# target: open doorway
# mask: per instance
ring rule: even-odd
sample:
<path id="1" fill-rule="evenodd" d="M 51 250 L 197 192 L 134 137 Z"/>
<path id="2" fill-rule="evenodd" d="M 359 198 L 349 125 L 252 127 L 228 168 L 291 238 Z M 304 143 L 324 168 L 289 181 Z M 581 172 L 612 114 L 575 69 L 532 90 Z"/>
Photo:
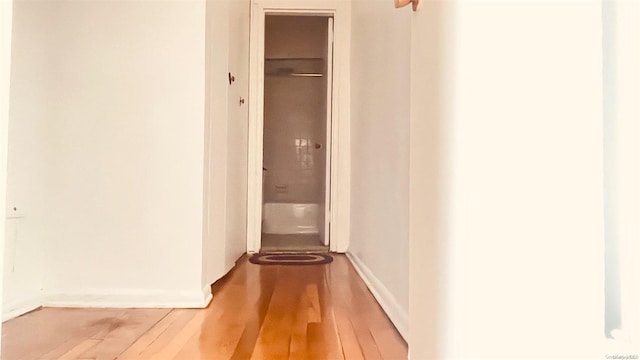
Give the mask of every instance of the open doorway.
<path id="1" fill-rule="evenodd" d="M 264 192 L 267 183 L 275 189 L 276 182 L 266 177 L 276 177 L 268 162 L 264 162 L 265 99 L 269 96 L 265 90 L 271 80 L 308 81 L 321 82 L 326 92 L 322 101 L 326 106 L 323 112 L 326 129 L 325 141 L 299 141 L 297 147 L 306 147 L 310 151 L 315 149 L 317 142 L 324 157 L 324 200 L 290 202 L 296 204 L 317 204 L 317 216 L 316 225 L 323 249 L 328 245 L 331 252 L 345 252 L 348 247 L 350 231 L 350 125 L 349 120 L 350 98 L 350 8 L 347 3 L 322 0 L 311 0 L 300 2 L 277 0 L 262 0 L 252 3 L 251 16 L 249 107 L 247 175 L 247 252 L 252 253 L 262 250 L 263 211 L 265 200 Z M 316 47 L 311 47 L 312 41 L 304 37 L 307 31 L 298 27 L 280 31 L 292 38 L 299 37 L 304 47 L 316 50 L 310 55 L 300 55 L 291 42 L 284 42 L 280 49 L 285 54 L 277 55 L 266 49 L 272 35 L 268 33 L 267 18 L 270 22 L 288 21 L 306 24 L 318 22 L 322 25 L 323 43 Z M 287 61 L 302 63 L 305 67 L 286 65 Z M 284 204 L 285 200 L 267 200 L 267 203 Z M 278 191 L 291 190 L 291 183 L 284 189 L 280 183 Z M 299 214 L 303 211 L 298 207 L 294 214 Z M 321 64 L 320 70 L 313 68 Z M 322 61 L 308 58 L 322 58 Z M 302 223 L 302 228 L 308 224 Z"/>
<path id="2" fill-rule="evenodd" d="M 265 16 L 263 105 L 262 190 L 261 251 L 329 251 L 330 203 L 330 162 L 333 47 L 333 18 L 329 16 L 272 14 Z"/>

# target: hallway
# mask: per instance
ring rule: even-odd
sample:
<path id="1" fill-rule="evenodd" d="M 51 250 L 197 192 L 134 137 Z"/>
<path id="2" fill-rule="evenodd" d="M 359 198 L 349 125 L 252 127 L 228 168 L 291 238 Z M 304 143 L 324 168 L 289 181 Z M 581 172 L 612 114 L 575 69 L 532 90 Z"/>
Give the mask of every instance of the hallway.
<path id="1" fill-rule="evenodd" d="M 242 257 L 233 271 L 213 286 L 214 298 L 207 309 L 79 309 L 44 308 L 6 322 L 3 328 L 3 359 L 233 359 L 407 359 L 407 346 L 366 287 L 345 256 L 334 254 L 334 261 L 328 265 L 306 266 L 260 266 L 249 263 L 246 256 Z"/>
<path id="2" fill-rule="evenodd" d="M 598 359 L 640 354 L 640 101 L 640 0 L 518 1 L 421 1 L 420 9 L 394 7 L 400 0 L 20 1 L 0 1 L 0 84 L 0 260 L 3 327 L 2 359 L 173 359 L 362 358 L 463 359 Z M 314 267 L 262 267 L 248 263 L 243 254 L 261 251 L 261 234 L 287 233 L 263 226 L 268 206 L 284 219 L 297 218 L 300 231 L 317 232 L 337 255 L 335 263 Z M 294 54 L 286 40 L 277 54 L 267 51 L 266 22 L 270 16 L 327 17 L 326 40 L 315 54 Z M 289 125 L 277 128 L 290 134 L 279 147 L 292 171 L 281 171 L 265 162 L 265 121 L 314 122 L 323 117 L 325 132 L 308 132 Z M 279 82 L 325 82 L 326 92 L 315 88 L 313 100 L 327 102 L 310 113 L 299 111 L 305 102 L 277 89 Z M 324 164 L 324 195 L 286 199 Z M 274 97 L 296 111 L 270 114 L 264 97 Z M 293 39 L 304 32 L 282 31 Z"/>

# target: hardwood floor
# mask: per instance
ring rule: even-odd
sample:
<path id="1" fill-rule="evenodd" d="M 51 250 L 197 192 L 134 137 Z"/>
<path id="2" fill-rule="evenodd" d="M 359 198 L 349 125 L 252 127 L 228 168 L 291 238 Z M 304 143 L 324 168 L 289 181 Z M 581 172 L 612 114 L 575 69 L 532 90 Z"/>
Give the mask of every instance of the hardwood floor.
<path id="1" fill-rule="evenodd" d="M 344 255 L 335 255 L 332 264 L 310 266 L 254 265 L 242 258 L 234 271 L 213 286 L 214 298 L 207 309 L 78 309 L 44 308 L 3 323 L 2 360 L 51 359 L 256 359 L 407 359 L 407 346 L 388 319 Z"/>

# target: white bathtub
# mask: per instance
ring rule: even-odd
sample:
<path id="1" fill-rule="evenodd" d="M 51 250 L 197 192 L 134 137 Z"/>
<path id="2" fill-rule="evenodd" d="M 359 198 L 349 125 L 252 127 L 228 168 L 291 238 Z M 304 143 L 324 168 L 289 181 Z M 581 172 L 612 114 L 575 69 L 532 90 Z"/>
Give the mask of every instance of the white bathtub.
<path id="1" fill-rule="evenodd" d="M 314 234 L 319 232 L 319 204 L 277 203 L 266 203 L 263 205 L 262 224 L 262 232 L 269 234 Z"/>

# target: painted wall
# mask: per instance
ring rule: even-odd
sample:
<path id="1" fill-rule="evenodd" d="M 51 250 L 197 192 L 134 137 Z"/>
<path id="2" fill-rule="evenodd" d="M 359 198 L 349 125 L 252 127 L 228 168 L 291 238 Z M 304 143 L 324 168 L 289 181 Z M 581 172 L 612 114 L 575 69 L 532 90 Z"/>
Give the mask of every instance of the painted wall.
<path id="1" fill-rule="evenodd" d="M 453 50 L 456 46 L 454 34 L 455 21 L 454 2 L 424 2 L 419 12 L 412 15 L 411 24 L 411 53 L 409 62 L 411 67 L 410 122 L 409 231 L 410 244 L 409 261 L 410 292 L 409 296 L 410 332 L 408 339 L 410 359 L 445 359 L 442 349 L 449 320 L 443 315 L 447 300 L 444 293 L 450 277 L 442 270 L 446 261 L 444 250 L 448 244 L 445 212 L 449 205 L 448 189 L 449 185 L 447 148 L 449 139 L 447 126 L 451 120 L 454 103 L 452 86 L 455 60 Z"/>
<path id="2" fill-rule="evenodd" d="M 10 194 L 24 209 L 25 234 L 37 234 L 45 254 L 45 304 L 70 305 L 203 306 L 208 288 L 202 289 L 202 233 L 205 60 L 205 2 L 177 1 L 169 2 L 22 2 L 16 4 L 15 47 L 24 50 L 34 65 L 14 68 L 12 95 L 12 123 L 19 122 L 11 138 L 39 137 L 38 147 L 18 149 L 24 152 L 9 173 L 9 184 L 28 178 L 31 183 Z"/>
<path id="3" fill-rule="evenodd" d="M 605 226 L 606 231 L 605 254 L 605 269 L 606 309 L 605 318 L 607 335 L 616 340 L 607 342 L 606 353 L 640 353 L 640 310 L 637 305 L 640 301 L 640 247 L 640 172 L 640 106 L 638 102 L 640 95 L 640 29 L 638 23 L 640 19 L 640 5 L 637 1 L 615 0 L 606 0 L 603 7 L 604 99 Z"/>
<path id="4" fill-rule="evenodd" d="M 4 279 L 4 320 L 39 306 L 42 301 L 42 293 L 44 270 L 44 234 L 45 208 L 42 200 L 46 197 L 45 189 L 48 180 L 49 156 L 46 134 L 48 130 L 47 124 L 43 119 L 47 117 L 45 106 L 33 106 L 46 102 L 51 69 L 47 58 L 51 50 L 49 40 L 50 21 L 39 3 L 16 2 L 12 55 L 12 65 L 11 102 L 8 146 L 7 209 Z M 40 83 L 45 86 L 33 86 Z"/>
<path id="5" fill-rule="evenodd" d="M 206 2 L 206 87 L 205 134 L 203 232 L 203 286 L 213 283 L 225 274 L 235 265 L 235 261 L 246 251 L 246 215 L 247 165 L 247 102 L 240 104 L 239 97 L 247 98 L 248 89 L 249 23 L 249 0 L 211 0 Z M 228 73 L 232 73 L 236 80 L 229 85 Z"/>
<path id="6" fill-rule="evenodd" d="M 44 269 L 43 263 L 44 257 L 41 238 L 36 235 L 37 231 L 33 225 L 35 221 L 30 218 L 14 217 L 11 205 L 7 210 L 8 217 L 5 224 L 4 270 L 3 281 L 4 279 L 3 315 L 2 320 L 6 320 L 39 307 L 42 303 L 42 296 Z M 7 171 L 11 173 L 11 165 Z M 14 156 L 9 159 L 15 160 Z"/>
<path id="7" fill-rule="evenodd" d="M 203 237 L 203 249 L 202 253 L 203 271 L 203 285 L 210 284 L 225 274 L 228 269 L 225 263 L 226 233 L 226 211 L 227 163 L 228 81 L 228 56 L 219 56 L 228 53 L 229 45 L 229 1 L 206 1 L 206 88 L 204 176 Z"/>
<path id="8" fill-rule="evenodd" d="M 410 358 L 482 359 L 551 358 L 603 358 L 600 346 L 604 337 L 603 304 L 603 244 L 601 4 L 597 1 L 543 3 L 535 1 L 501 2 L 458 1 L 455 5 L 429 2 L 412 17 L 411 206 L 411 317 Z M 420 257 L 424 254 L 435 253 L 435 263 Z"/>
<path id="9" fill-rule="evenodd" d="M 411 25 L 410 12 L 394 10 L 392 1 L 354 1 L 352 5 L 351 86 L 351 212 L 351 232 L 349 253 L 372 290 L 400 331 L 406 336 L 409 293 L 408 183 L 409 178 L 409 100 L 410 70 L 409 66 Z"/>
<path id="10" fill-rule="evenodd" d="M 1 2 L 0 7 L 0 46 L 0 83 L 2 86 L 0 89 L 0 205 L 5 203 L 6 185 L 7 151 L 10 95 L 9 82 L 10 84 L 11 43 L 11 39 L 13 16 L 13 2 Z M 0 250 L 0 255 L 2 255 L 5 247 L 4 234 L 5 226 L 4 222 L 5 214 L 5 210 L 4 206 L 0 206 Z M 2 313 L 3 305 L 3 269 L 4 261 L 3 256 L 0 256 L 0 313 Z M 2 336 L 1 325 L 0 327 L 0 350 Z"/>

